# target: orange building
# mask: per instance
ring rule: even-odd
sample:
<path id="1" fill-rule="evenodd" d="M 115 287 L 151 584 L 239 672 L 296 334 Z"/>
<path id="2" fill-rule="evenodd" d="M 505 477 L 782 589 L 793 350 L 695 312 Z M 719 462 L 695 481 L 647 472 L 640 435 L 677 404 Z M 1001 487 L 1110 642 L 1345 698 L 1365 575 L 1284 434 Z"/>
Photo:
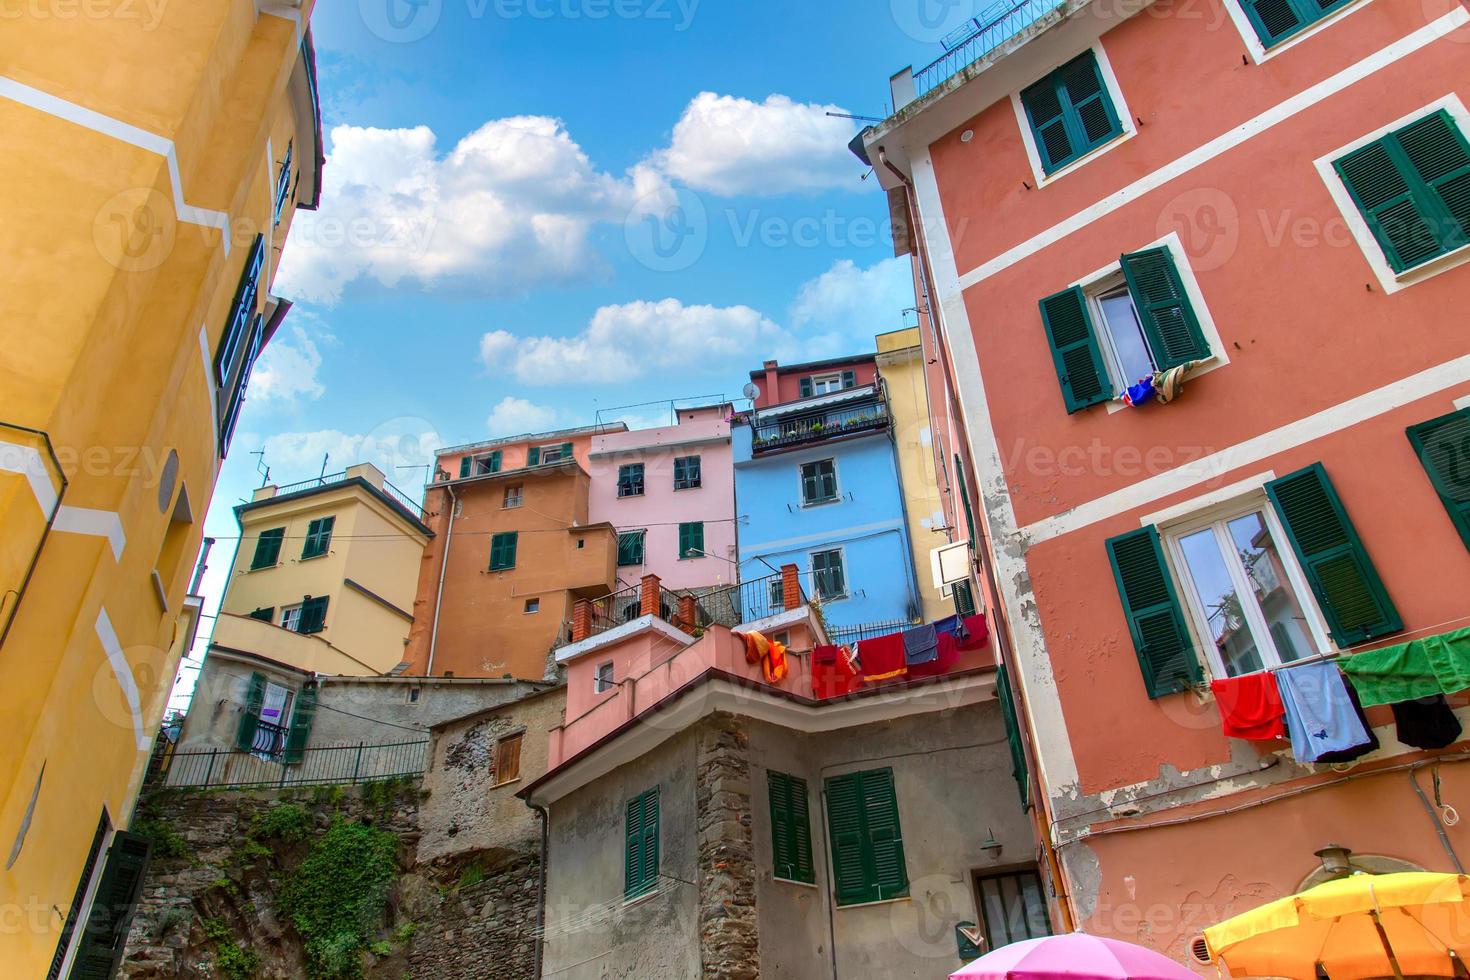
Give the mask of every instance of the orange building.
<path id="1" fill-rule="evenodd" d="M 616 589 L 617 533 L 611 524 L 589 524 L 589 454 L 594 436 L 627 429 L 620 423 L 515 437 L 440 450 L 437 454 L 436 479 L 428 488 L 424 507 L 435 536 L 424 554 L 406 657 L 409 674 L 427 676 L 541 678 L 551 672 L 551 651 L 569 638 L 574 601 L 606 595 Z"/>

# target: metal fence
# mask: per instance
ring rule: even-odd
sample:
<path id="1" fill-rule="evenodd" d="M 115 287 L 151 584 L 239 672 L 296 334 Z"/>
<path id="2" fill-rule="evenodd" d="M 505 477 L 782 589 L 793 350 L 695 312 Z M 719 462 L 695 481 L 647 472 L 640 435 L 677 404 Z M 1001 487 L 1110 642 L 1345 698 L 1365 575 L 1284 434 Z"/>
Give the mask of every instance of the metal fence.
<path id="1" fill-rule="evenodd" d="M 157 778 L 162 785 L 173 788 L 266 788 L 310 785 L 353 784 L 421 774 L 425 771 L 429 741 L 370 745 L 366 744 L 331 746 L 305 749 L 299 763 L 286 764 L 270 759 L 267 754 L 220 749 L 176 751 L 161 766 Z"/>
<path id="2" fill-rule="evenodd" d="M 715 624 L 733 627 L 785 612 L 782 575 L 773 574 L 762 578 L 750 580 L 695 597 L 700 627 Z"/>
<path id="3" fill-rule="evenodd" d="M 986 56 L 1023 31 L 1039 18 L 1063 4 L 1066 0 L 999 0 L 969 22 L 968 30 L 963 29 L 950 39 L 946 39 L 947 52 L 934 62 L 914 73 L 915 94 L 921 97 L 936 88 L 948 79 Z"/>
<path id="4" fill-rule="evenodd" d="M 402 507 L 414 519 L 422 522 L 427 520 L 427 511 L 414 498 L 385 479 L 381 489 L 392 501 Z M 347 481 L 347 472 L 343 471 L 288 485 L 277 487 L 276 495 L 280 497 L 310 489 L 328 486 Z"/>
<path id="5" fill-rule="evenodd" d="M 895 620 L 869 623 L 846 627 L 828 627 L 828 638 L 833 645 L 852 645 L 861 641 L 904 631 L 913 628 L 915 624 L 906 620 Z"/>
<path id="6" fill-rule="evenodd" d="M 795 417 L 757 426 L 754 432 L 752 450 L 757 453 L 813 442 L 848 434 L 886 428 L 890 420 L 886 401 L 878 399 L 834 408 L 827 411 Z"/>

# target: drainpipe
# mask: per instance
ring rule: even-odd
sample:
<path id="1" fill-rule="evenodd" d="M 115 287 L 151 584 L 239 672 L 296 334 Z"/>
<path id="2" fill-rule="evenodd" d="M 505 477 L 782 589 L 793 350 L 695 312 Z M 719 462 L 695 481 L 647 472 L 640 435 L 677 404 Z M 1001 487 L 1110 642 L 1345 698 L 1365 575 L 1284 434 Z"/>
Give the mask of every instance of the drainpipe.
<path id="1" fill-rule="evenodd" d="M 1069 933 L 1077 927 L 1078 917 L 1069 891 L 1067 877 L 1053 843 L 1050 801 L 1042 783 L 1040 764 L 1032 736 L 1028 707 L 1023 696 L 1016 703 L 1023 750 L 1029 771 L 1038 777 L 1030 781 L 1035 822 L 1051 880 L 1057 893 L 1058 909 L 1062 916 L 1062 932 Z M 934 286 L 926 239 L 918 210 L 916 191 L 912 180 L 889 160 L 881 146 L 878 153 L 879 161 L 905 186 L 907 211 L 917 251 L 929 313 L 930 325 L 936 336 L 936 353 L 940 357 L 946 378 L 953 387 L 954 377 L 947 350 L 939 338 L 938 297 Z M 996 668 L 1011 674 L 1012 650 L 1006 640 L 1009 634 L 1009 625 L 1000 607 L 992 610 L 997 622 L 993 634 L 1002 657 Z M 972 543 L 978 564 L 992 595 L 999 597 L 1003 594 L 987 552 L 978 541 Z M 1024 690 L 1012 677 L 1012 688 L 1016 691 Z M 961 407 L 960 423 L 968 435 Z M 982 505 L 982 517 L 987 513 Z M 989 540 L 987 525 L 985 537 Z"/>
<path id="2" fill-rule="evenodd" d="M 204 575 L 208 567 L 207 563 L 211 551 L 216 542 L 214 537 L 204 537 L 202 541 L 202 551 L 198 559 L 195 572 L 189 588 L 189 594 L 198 596 Z"/>
<path id="3" fill-rule="evenodd" d="M 458 501 L 450 485 L 444 487 L 450 501 L 448 526 L 445 539 L 431 628 L 431 634 L 426 669 L 426 676 L 433 676 L 433 670 L 440 613 L 446 573 L 448 556 L 452 540 L 454 522 L 458 506 Z"/>
<path id="4" fill-rule="evenodd" d="M 534 967 L 533 980 L 538 980 L 542 977 L 544 950 L 546 871 L 549 847 L 549 814 L 546 806 L 526 800 L 528 806 L 537 812 L 540 818 L 541 827 L 540 844 L 540 859 L 538 869 L 537 902 L 537 916 L 534 947 Z"/>

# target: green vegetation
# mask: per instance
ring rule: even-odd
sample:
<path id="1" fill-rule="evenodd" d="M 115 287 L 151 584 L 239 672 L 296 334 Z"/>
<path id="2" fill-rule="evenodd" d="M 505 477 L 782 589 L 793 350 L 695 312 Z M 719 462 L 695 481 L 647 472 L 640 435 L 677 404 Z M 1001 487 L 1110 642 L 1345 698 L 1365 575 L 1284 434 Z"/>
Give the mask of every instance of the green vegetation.
<path id="1" fill-rule="evenodd" d="M 308 855 L 287 880 L 281 894 L 281 910 L 291 918 L 304 940 L 308 975 L 316 980 L 353 980 L 361 975 L 361 958 L 382 922 L 389 890 L 396 873 L 397 836 L 366 825 L 338 820 L 312 847 Z"/>
<path id="2" fill-rule="evenodd" d="M 485 877 L 484 869 L 480 864 L 474 863 L 463 869 L 460 875 L 457 886 L 460 889 L 469 888 L 483 881 Z"/>
<path id="3" fill-rule="evenodd" d="M 132 832 L 148 839 L 152 846 L 154 858 L 186 858 L 189 853 L 187 841 L 166 820 L 151 816 L 143 816 L 133 821 Z"/>
<path id="4" fill-rule="evenodd" d="M 367 806 L 380 812 L 386 810 L 404 793 L 412 790 L 415 781 L 414 777 L 400 776 L 362 784 L 361 797 Z"/>
<path id="5" fill-rule="evenodd" d="M 290 803 L 275 806 L 264 813 L 256 816 L 250 831 L 252 837 L 281 840 L 286 843 L 299 843 L 308 837 L 313 827 L 313 821 L 310 813 L 302 806 Z"/>
<path id="6" fill-rule="evenodd" d="M 220 975 L 228 980 L 250 980 L 254 977 L 259 966 L 259 959 L 254 951 L 242 949 L 234 939 L 226 923 L 219 919 L 208 919 L 203 921 L 202 926 L 206 936 L 216 944 L 215 965 Z"/>

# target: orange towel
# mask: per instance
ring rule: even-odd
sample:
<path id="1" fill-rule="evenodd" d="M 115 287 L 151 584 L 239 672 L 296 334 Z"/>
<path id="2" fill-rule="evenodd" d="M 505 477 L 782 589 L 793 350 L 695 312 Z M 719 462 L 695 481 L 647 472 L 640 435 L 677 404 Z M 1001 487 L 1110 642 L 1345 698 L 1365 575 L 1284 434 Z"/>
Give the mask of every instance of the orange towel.
<path id="1" fill-rule="evenodd" d="M 778 684 L 786 678 L 789 672 L 785 646 L 779 642 L 768 639 L 758 632 L 735 634 L 744 640 L 746 661 L 751 664 L 761 663 L 764 677 L 767 683 Z"/>

